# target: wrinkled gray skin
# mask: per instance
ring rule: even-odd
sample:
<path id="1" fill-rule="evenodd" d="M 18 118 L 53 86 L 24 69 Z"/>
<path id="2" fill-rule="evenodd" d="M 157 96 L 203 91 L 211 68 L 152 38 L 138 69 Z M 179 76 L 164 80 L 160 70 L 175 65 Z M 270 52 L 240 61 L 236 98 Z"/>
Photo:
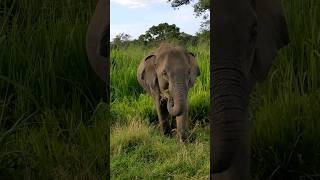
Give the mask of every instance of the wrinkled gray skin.
<path id="1" fill-rule="evenodd" d="M 280 0 L 214 0 L 213 3 L 213 61 L 211 65 L 211 104 L 212 110 L 210 114 L 212 122 L 211 123 L 211 179 L 218 180 L 245 180 L 250 179 L 249 167 L 250 155 L 250 135 L 247 108 L 250 93 L 256 82 L 264 80 L 275 57 L 278 50 L 289 42 L 287 29 L 281 6 Z"/>
<path id="2" fill-rule="evenodd" d="M 89 26 L 87 30 L 86 41 L 86 49 L 90 64 L 95 72 L 99 76 L 102 81 L 108 84 L 108 77 L 107 79 L 108 72 L 107 63 L 108 63 L 107 59 L 109 51 L 108 52 L 107 44 L 109 41 L 109 30 L 108 28 L 110 23 L 109 18 L 109 5 L 108 0 L 99 0 L 97 4 L 93 15 L 90 21 Z"/>
<path id="3" fill-rule="evenodd" d="M 155 102 L 157 112 L 161 130 L 164 135 L 169 135 L 171 131 L 168 119 L 169 114 L 176 117 L 177 135 L 181 142 L 187 142 L 187 135 L 188 103 L 188 90 L 194 85 L 197 75 L 199 77 L 200 71 L 195 58 L 193 54 L 188 52 L 180 47 L 174 47 L 168 44 L 162 44 L 156 51 L 143 59 L 140 64 L 137 71 L 137 79 L 139 83 L 148 94 L 152 96 Z M 161 100 L 161 92 L 164 92 L 165 90 L 169 90 L 170 98 L 168 99 Z"/>

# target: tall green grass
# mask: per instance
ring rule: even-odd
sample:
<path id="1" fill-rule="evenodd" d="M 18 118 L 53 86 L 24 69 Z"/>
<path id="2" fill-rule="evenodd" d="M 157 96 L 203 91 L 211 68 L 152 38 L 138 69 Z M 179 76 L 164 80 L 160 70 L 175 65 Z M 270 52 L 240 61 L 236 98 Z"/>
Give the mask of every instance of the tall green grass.
<path id="1" fill-rule="evenodd" d="M 297 0 L 292 1 L 284 0 L 283 3 L 288 26 L 290 40 L 290 44 L 280 52 L 275 63 L 272 68 L 266 81 L 262 84 L 258 84 L 252 96 L 250 105 L 251 111 L 252 133 L 252 174 L 258 179 L 320 179 L 320 120 L 319 122 L 320 114 L 320 2 L 316 0 L 301 1 Z"/>
<path id="2" fill-rule="evenodd" d="M 105 177 L 107 173 L 108 152 L 107 131 L 107 105 L 102 103 L 98 104 L 103 91 L 102 84 L 91 69 L 87 59 L 85 48 L 85 35 L 88 22 L 96 2 L 87 1 L 39 0 L 0 0 L 0 7 L 0 137 L 0 179 L 97 179 Z"/>

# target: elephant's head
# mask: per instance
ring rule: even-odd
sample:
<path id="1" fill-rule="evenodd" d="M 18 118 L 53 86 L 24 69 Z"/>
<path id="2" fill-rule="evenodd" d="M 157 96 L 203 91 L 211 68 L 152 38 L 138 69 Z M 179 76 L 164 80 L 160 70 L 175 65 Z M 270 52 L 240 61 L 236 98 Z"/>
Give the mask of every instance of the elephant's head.
<path id="1" fill-rule="evenodd" d="M 109 26 L 110 22 L 108 10 L 109 8 L 109 4 L 107 0 L 99 0 L 97 4 L 89 25 L 87 30 L 86 39 L 86 48 L 89 62 L 91 66 L 95 72 L 101 79 L 104 83 L 109 84 L 108 80 L 109 69 L 107 68 L 108 64 L 107 58 L 109 55 L 109 51 L 107 47 L 107 43 L 109 42 Z"/>
<path id="2" fill-rule="evenodd" d="M 147 56 L 145 60 L 146 64 L 150 64 L 149 69 L 146 65 L 145 68 L 142 72 L 142 76 L 141 79 L 145 79 L 152 88 L 150 89 L 158 89 L 163 96 L 163 92 L 168 92 L 168 99 L 167 108 L 169 113 L 173 116 L 178 116 L 182 114 L 187 106 L 187 99 L 188 89 L 194 85 L 196 77 L 200 75 L 200 71 L 196 61 L 195 56 L 191 53 L 180 47 L 174 47 L 166 44 L 159 47 L 156 52 L 151 55 Z"/>

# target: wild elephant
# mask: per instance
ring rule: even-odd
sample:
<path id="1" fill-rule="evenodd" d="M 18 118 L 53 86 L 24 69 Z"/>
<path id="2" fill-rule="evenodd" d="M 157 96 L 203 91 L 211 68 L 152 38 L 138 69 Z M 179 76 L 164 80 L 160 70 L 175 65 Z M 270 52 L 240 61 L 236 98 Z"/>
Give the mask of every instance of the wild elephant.
<path id="1" fill-rule="evenodd" d="M 187 132 L 186 132 L 188 120 L 188 90 L 195 84 L 196 77 L 200 75 L 200 71 L 195 56 L 181 47 L 177 47 L 167 44 L 161 44 L 157 50 L 144 58 L 139 65 L 137 72 L 137 79 L 139 83 L 147 93 L 153 97 L 157 112 L 161 130 L 164 135 L 168 135 L 171 131 L 168 119 L 169 114 L 176 117 L 177 135 L 181 142 L 187 142 Z"/>
<path id="2" fill-rule="evenodd" d="M 250 141 L 250 135 L 247 108 L 250 93 L 256 82 L 264 80 L 275 58 L 277 51 L 289 42 L 288 32 L 280 0 L 213 0 L 213 28 L 213 51 L 210 70 L 211 74 L 211 111 L 210 115 L 211 123 L 211 179 L 218 180 L 244 180 L 249 179 Z"/>

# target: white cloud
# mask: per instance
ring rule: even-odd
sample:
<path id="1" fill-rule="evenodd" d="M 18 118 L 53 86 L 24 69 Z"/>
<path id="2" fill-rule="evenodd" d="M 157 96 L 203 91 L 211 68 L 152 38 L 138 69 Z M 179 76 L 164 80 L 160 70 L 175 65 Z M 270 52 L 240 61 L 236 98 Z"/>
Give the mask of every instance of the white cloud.
<path id="1" fill-rule="evenodd" d="M 150 6 L 152 4 L 166 3 L 167 0 L 111 0 L 111 2 L 117 3 L 130 8 L 144 8 Z"/>

